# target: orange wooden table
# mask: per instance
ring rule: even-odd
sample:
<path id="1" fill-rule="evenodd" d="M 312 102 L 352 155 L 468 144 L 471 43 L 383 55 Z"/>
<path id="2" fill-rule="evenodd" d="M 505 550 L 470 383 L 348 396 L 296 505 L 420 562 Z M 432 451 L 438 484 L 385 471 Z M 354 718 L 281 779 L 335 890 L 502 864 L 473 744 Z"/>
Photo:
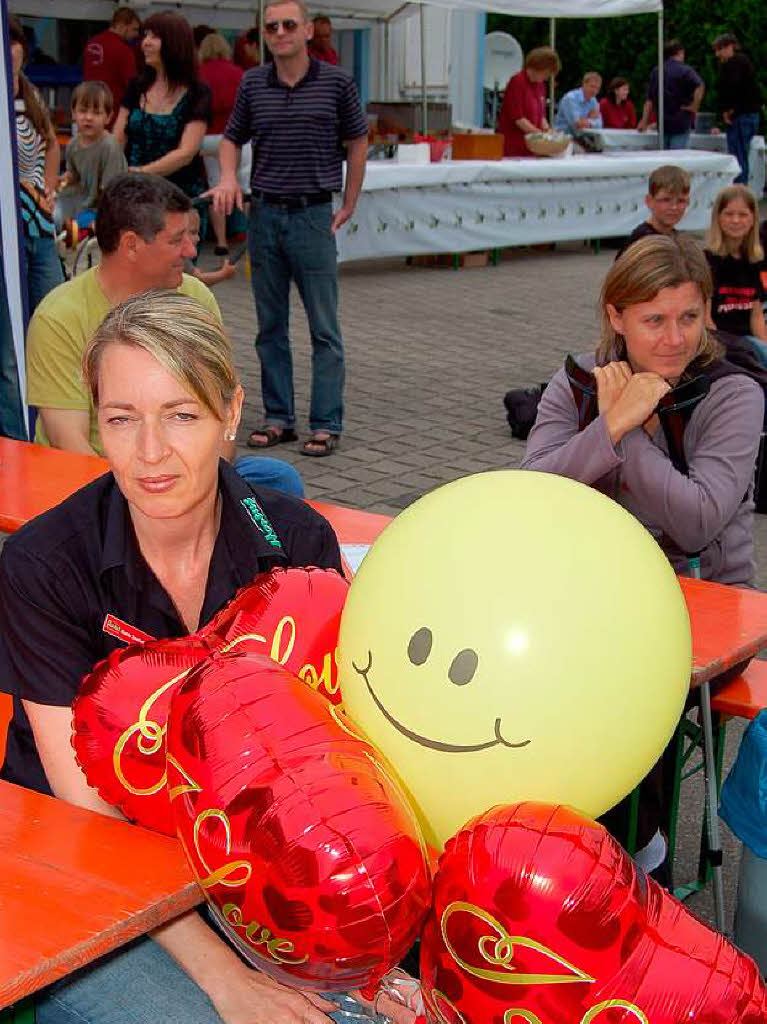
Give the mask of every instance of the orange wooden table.
<path id="1" fill-rule="evenodd" d="M 709 680 L 731 666 L 756 653 L 767 644 L 767 594 L 708 582 L 682 578 L 680 581 L 690 615 L 693 640 L 693 683 L 697 684 Z M 106 461 L 97 457 L 64 452 L 42 446 L 0 438 L 0 531 L 13 532 L 30 519 L 60 502 L 75 490 L 108 470 Z M 389 517 L 321 502 L 309 502 L 332 524 L 341 544 L 371 544 L 389 521 Z"/>
<path id="2" fill-rule="evenodd" d="M 0 1008 L 10 1005 L 126 942 L 175 917 L 203 900 L 179 841 L 0 781 Z"/>

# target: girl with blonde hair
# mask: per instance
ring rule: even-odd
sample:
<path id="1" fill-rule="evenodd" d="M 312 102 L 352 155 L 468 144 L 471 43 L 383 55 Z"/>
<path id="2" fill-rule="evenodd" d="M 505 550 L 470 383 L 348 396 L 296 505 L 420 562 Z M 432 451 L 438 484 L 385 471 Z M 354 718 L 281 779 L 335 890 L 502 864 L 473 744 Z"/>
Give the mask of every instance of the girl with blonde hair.
<path id="1" fill-rule="evenodd" d="M 748 337 L 763 363 L 767 364 L 767 331 L 763 310 L 765 290 L 762 280 L 764 268 L 764 253 L 759 234 L 759 211 L 755 195 L 746 185 L 736 184 L 721 190 L 715 200 L 705 246 L 706 255 L 711 271 L 713 283 L 712 295 L 708 308 L 708 325 L 733 335 Z"/>

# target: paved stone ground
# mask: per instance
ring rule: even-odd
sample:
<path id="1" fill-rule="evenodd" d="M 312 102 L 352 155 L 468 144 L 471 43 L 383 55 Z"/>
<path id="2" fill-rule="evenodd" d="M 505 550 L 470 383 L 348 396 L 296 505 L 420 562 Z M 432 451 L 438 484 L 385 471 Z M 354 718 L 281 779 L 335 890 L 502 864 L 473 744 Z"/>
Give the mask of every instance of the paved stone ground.
<path id="1" fill-rule="evenodd" d="M 305 477 L 308 496 L 393 515 L 433 487 L 473 472 L 519 466 L 525 445 L 510 438 L 501 397 L 508 388 L 545 381 L 561 364 L 566 353 L 591 350 L 597 336 L 596 302 L 600 283 L 615 254 L 608 248 L 597 254 L 580 243 L 560 244 L 555 250 L 522 248 L 506 252 L 499 266 L 458 270 L 407 265 L 401 259 L 343 265 L 340 276 L 342 324 L 347 347 L 347 427 L 340 446 L 330 459 L 301 458 L 296 445 L 282 445 L 269 451 L 294 463 Z M 248 393 L 240 442 L 262 422 L 257 358 L 253 346 L 255 320 L 249 288 L 242 275 L 215 290 L 235 343 L 237 364 Z M 685 785 L 677 874 L 680 880 L 694 876 L 702 805 L 701 780 L 691 780 Z M 303 310 L 294 292 L 291 308 L 299 434 L 308 433 L 309 339 Z M 729 928 L 732 920 L 740 845 L 725 830 L 727 843 L 725 880 Z M 756 516 L 760 587 L 767 585 L 767 517 Z M 689 906 L 706 919 L 712 920 L 710 891 L 690 899 Z M 726 763 L 733 759 L 742 730 L 730 725 Z"/>

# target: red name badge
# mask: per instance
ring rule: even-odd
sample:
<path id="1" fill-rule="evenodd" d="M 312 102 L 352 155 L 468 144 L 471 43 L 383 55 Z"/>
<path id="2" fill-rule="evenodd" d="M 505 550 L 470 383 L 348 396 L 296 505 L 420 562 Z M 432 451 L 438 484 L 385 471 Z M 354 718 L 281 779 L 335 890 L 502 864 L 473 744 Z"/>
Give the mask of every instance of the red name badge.
<path id="1" fill-rule="evenodd" d="M 109 613 L 105 617 L 102 628 L 103 632 L 127 644 L 142 644 L 155 638 Z"/>

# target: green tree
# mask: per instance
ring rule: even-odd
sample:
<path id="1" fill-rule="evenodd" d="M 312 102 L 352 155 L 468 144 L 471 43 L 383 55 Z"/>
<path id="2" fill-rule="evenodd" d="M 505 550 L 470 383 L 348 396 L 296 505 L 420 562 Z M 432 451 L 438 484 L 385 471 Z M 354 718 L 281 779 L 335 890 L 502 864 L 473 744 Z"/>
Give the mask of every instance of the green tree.
<path id="1" fill-rule="evenodd" d="M 558 95 L 580 84 L 583 71 L 594 69 L 601 72 L 606 83 L 615 75 L 624 75 L 631 82 L 632 94 L 640 109 L 645 96 L 650 70 L 657 62 L 657 17 L 653 15 L 635 15 L 622 18 L 585 19 L 559 19 L 556 24 L 556 43 L 563 65 L 557 84 Z M 665 0 L 665 40 L 677 38 L 685 45 L 687 62 L 697 69 L 706 83 L 706 95 L 703 102 L 703 110 L 718 110 L 718 64 L 711 50 L 711 40 L 723 31 L 734 32 L 753 63 L 761 86 L 763 103 L 767 97 L 767 0 Z M 515 36 L 525 51 L 549 42 L 549 20 L 542 18 L 531 19 L 488 13 L 487 31 L 504 30 Z"/>

